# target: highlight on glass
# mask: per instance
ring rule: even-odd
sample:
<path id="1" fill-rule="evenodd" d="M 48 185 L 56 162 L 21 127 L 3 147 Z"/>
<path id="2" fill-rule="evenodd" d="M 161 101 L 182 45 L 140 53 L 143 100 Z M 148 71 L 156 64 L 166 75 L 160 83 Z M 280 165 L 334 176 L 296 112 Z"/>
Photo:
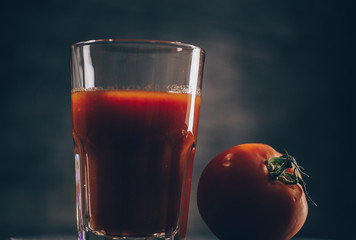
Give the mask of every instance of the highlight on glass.
<path id="1" fill-rule="evenodd" d="M 72 45 L 71 70 L 72 134 L 73 132 L 76 176 L 76 201 L 78 240 L 99 239 L 185 239 L 187 224 L 193 162 L 196 145 L 200 106 L 203 69 L 205 52 L 197 46 L 175 42 L 144 40 L 118 40 L 109 39 L 81 42 Z"/>

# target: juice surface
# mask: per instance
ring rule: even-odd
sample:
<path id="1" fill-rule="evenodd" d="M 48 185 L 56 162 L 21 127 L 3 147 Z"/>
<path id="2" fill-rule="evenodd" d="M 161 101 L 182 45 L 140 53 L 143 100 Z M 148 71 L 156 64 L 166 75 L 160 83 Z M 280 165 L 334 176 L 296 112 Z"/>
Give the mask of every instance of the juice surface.
<path id="1" fill-rule="evenodd" d="M 72 92 L 73 133 L 76 153 L 80 155 L 80 171 L 82 186 L 82 207 L 83 215 L 87 208 L 90 229 L 100 234 L 119 236 L 150 236 L 156 234 L 170 235 L 175 231 L 183 214 L 182 209 L 187 210 L 188 201 L 184 202 L 185 206 L 181 206 L 181 200 L 185 198 L 182 193 L 190 182 L 186 182 L 187 175 L 192 175 L 187 166 L 192 167 L 193 156 L 195 147 L 200 104 L 200 97 L 189 94 L 179 93 L 120 90 L 93 90 Z"/>

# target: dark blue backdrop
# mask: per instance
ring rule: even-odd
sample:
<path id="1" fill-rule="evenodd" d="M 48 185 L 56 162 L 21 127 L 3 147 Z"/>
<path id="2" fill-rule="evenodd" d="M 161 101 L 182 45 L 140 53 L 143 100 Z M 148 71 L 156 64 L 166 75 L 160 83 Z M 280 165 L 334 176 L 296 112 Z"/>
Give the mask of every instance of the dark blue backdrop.
<path id="1" fill-rule="evenodd" d="M 194 236 L 211 236 L 198 214 L 195 199 L 198 178 L 207 162 L 220 152 L 235 145 L 247 142 L 264 142 L 282 152 L 285 147 L 303 165 L 312 177 L 307 180 L 310 194 L 320 206 L 316 208 L 311 206 L 307 221 L 298 236 L 303 237 L 326 237 L 340 239 L 355 239 L 356 192 L 353 175 L 354 151 L 354 106 L 353 89 L 355 62 L 354 13 L 355 7 L 352 1 L 312 0 L 291 1 L 233 0 L 207 1 L 175 1 L 67 0 L 63 1 L 16 1 L 3 4 L 0 9 L 1 27 L 1 127 L 0 204 L 0 238 L 11 236 L 66 235 L 75 234 L 74 162 L 71 136 L 69 50 L 71 44 L 78 41 L 102 38 L 134 38 L 155 39 L 187 42 L 202 46 L 207 52 L 203 89 L 203 99 L 193 183 L 188 238 Z"/>

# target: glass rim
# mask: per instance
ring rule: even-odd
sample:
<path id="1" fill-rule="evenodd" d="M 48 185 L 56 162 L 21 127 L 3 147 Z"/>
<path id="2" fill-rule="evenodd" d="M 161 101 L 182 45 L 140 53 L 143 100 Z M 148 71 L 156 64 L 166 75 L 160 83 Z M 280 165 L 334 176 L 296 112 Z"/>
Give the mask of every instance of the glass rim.
<path id="1" fill-rule="evenodd" d="M 191 44 L 184 43 L 177 41 L 154 40 L 144 39 L 121 39 L 112 38 L 108 39 L 96 39 L 84 41 L 82 41 L 72 44 L 71 47 L 73 48 L 81 46 L 97 44 L 104 44 L 125 43 L 131 43 L 144 44 L 144 43 L 148 44 L 163 45 L 177 48 L 181 47 L 193 50 L 197 49 L 201 51 L 201 52 L 205 54 L 206 52 L 204 49 L 198 46 Z"/>

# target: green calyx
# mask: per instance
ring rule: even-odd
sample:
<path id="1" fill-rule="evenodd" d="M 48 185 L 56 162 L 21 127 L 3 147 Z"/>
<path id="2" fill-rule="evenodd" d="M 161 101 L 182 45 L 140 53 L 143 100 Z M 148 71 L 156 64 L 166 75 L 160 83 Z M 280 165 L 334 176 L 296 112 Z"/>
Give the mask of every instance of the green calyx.
<path id="1" fill-rule="evenodd" d="M 307 199 L 311 202 L 316 206 L 317 205 L 310 197 L 306 189 L 306 183 L 301 177 L 302 174 L 308 177 L 310 176 L 303 172 L 304 168 L 298 165 L 294 157 L 291 157 L 285 149 L 285 154 L 279 157 L 273 157 L 268 160 L 267 167 L 270 175 L 272 179 L 277 180 L 283 182 L 287 184 L 297 184 L 299 183 L 302 187 Z"/>

